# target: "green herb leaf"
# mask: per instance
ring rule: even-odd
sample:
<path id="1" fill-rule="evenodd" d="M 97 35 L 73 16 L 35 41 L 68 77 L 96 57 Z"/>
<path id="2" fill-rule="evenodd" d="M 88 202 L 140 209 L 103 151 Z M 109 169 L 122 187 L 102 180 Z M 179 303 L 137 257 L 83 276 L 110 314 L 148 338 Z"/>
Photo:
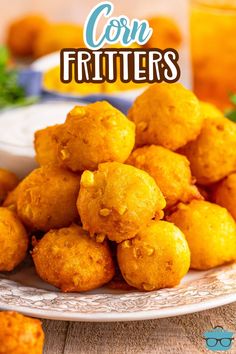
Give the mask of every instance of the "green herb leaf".
<path id="1" fill-rule="evenodd" d="M 0 67 L 6 67 L 7 64 L 9 59 L 9 53 L 6 47 L 2 46 L 0 46 Z"/>
<path id="2" fill-rule="evenodd" d="M 226 117 L 232 121 L 236 122 L 236 110 L 234 110 L 227 112 L 225 115 Z"/>
<path id="3" fill-rule="evenodd" d="M 21 106 L 26 105 L 32 104 L 32 103 L 36 102 L 37 98 L 33 97 L 27 97 L 24 88 L 18 84 L 18 71 L 13 69 L 8 69 L 9 53 L 5 47 L 0 47 L 0 108 Z"/>
<path id="4" fill-rule="evenodd" d="M 230 93 L 229 98 L 230 98 L 230 102 L 234 105 L 236 106 L 236 93 Z"/>

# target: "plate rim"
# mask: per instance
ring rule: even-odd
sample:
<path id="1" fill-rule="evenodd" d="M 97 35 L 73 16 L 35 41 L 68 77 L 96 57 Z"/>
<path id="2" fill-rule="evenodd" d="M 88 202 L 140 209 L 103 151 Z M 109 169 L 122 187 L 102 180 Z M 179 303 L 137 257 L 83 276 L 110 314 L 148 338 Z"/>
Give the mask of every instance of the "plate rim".
<path id="1" fill-rule="evenodd" d="M 19 282 L 15 276 L 9 278 L 6 274 L 0 274 L 0 309 L 6 310 L 17 311 L 33 317 L 56 320 L 90 322 L 119 322 L 145 320 L 179 316 L 198 312 L 225 305 L 236 301 L 236 262 L 226 265 L 202 272 L 201 276 L 197 278 L 193 277 L 173 288 L 168 288 L 142 294 L 138 290 L 125 292 L 112 293 L 80 293 L 78 297 L 70 293 L 64 294 L 60 299 L 60 291 L 42 287 L 42 284 L 36 285 Z M 26 262 L 22 266 L 20 272 L 30 265 Z M 26 280 L 29 275 L 33 276 L 37 275 L 34 271 L 26 276 Z"/>
<path id="2" fill-rule="evenodd" d="M 199 303 L 178 306 L 176 309 L 171 308 L 155 310 L 145 311 L 140 311 L 125 313 L 119 313 L 113 312 L 109 313 L 99 312 L 95 314 L 87 313 L 89 314 L 79 313 L 71 313 L 66 311 L 62 313 L 56 311 L 52 311 L 36 309 L 31 309 L 30 307 L 18 306 L 13 306 L 0 303 L 0 309 L 6 311 L 16 311 L 29 316 L 43 319 L 58 320 L 62 321 L 85 322 L 124 322 L 133 321 L 150 320 L 162 318 L 167 318 L 185 315 L 192 314 L 226 305 L 231 303 L 236 302 L 236 292 L 234 293 L 220 296 L 216 298 L 203 301 Z"/>

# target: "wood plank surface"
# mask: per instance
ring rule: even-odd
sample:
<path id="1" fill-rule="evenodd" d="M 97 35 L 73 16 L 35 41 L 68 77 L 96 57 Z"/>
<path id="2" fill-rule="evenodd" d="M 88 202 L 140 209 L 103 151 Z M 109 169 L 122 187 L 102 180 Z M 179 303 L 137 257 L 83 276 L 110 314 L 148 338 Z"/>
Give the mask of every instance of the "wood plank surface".
<path id="1" fill-rule="evenodd" d="M 215 326 L 220 325 L 229 330 L 235 331 L 236 338 L 236 303 L 226 306 L 194 314 L 164 319 L 144 321 L 130 322 L 100 323 L 70 322 L 43 320 L 43 324 L 46 337 L 44 354 L 108 354 L 145 353 L 150 354 L 154 353 L 167 354 L 188 354 L 211 353 L 205 349 L 204 341 L 202 338 L 204 331 L 208 330 Z M 228 354 L 236 353 L 236 339 L 232 349 L 227 351 Z"/>

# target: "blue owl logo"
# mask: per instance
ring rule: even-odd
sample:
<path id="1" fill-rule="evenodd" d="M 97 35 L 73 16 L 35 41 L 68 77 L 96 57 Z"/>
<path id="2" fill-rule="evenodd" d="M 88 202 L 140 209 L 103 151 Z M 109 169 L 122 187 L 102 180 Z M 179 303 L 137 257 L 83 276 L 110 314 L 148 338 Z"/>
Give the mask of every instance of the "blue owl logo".
<path id="1" fill-rule="evenodd" d="M 231 349 L 233 342 L 234 338 L 233 336 L 233 332 L 228 331 L 224 330 L 222 326 L 216 326 L 211 330 L 204 333 L 205 344 L 207 349 L 215 352 L 218 351 L 226 351 L 230 349 Z"/>

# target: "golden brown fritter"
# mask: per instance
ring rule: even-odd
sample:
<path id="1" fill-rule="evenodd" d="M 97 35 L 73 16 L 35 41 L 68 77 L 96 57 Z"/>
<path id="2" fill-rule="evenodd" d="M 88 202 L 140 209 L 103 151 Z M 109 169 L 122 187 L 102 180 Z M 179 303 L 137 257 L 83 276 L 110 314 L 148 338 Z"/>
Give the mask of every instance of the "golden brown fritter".
<path id="1" fill-rule="evenodd" d="M 138 234 L 133 239 L 124 241 L 118 245 L 118 249 L 117 253 L 119 266 L 124 277 L 128 284 L 141 290 L 149 291 L 178 285 L 180 281 L 189 270 L 190 262 L 190 251 L 184 235 L 175 225 L 164 221 L 152 221 L 148 226 L 140 230 Z"/>
<path id="2" fill-rule="evenodd" d="M 36 39 L 34 43 L 33 49 L 33 53 L 35 57 L 40 57 L 47 54 L 58 51 L 65 48 L 79 48 L 84 47 L 83 34 L 83 26 L 67 23 L 57 23 L 55 24 L 51 24 L 44 30 L 40 32 Z"/>
<path id="3" fill-rule="evenodd" d="M 152 35 L 148 41 L 145 45 L 145 47 L 150 48 L 161 48 L 159 49 L 173 48 L 177 49 L 180 47 L 182 40 L 182 35 L 180 29 L 177 24 L 171 17 L 161 16 L 157 16 L 149 19 L 148 18 L 149 25 L 153 30 L 153 31 Z"/>
<path id="4" fill-rule="evenodd" d="M 97 168 L 99 163 L 113 161 L 124 162 L 128 157 L 133 148 L 135 139 L 135 129 L 134 124 L 127 119 L 123 114 L 108 103 L 104 101 L 91 104 L 87 106 L 76 106 L 68 115 L 66 122 L 63 127 L 63 132 L 58 136 L 59 146 L 59 157 L 64 165 L 73 171 L 82 171 L 86 169 L 93 170 Z"/>
<path id="5" fill-rule="evenodd" d="M 236 260 L 236 225 L 234 220 L 226 209 L 215 204 L 204 201 L 198 201 L 194 200 L 189 205 L 179 204 L 177 211 L 167 218 L 181 229 L 185 235 L 191 252 L 191 268 L 202 270 L 213 268 Z"/>
<path id="6" fill-rule="evenodd" d="M 166 199 L 167 207 L 170 207 L 181 201 L 183 202 L 187 202 L 193 199 L 199 199 L 201 196 L 196 186 L 193 185 L 194 180 L 191 175 L 190 165 L 188 160 L 183 156 L 160 146 L 152 145 L 136 149 L 131 154 L 126 163 L 132 165 L 145 171 L 151 175 L 155 180 L 158 186 Z"/>
<path id="7" fill-rule="evenodd" d="M 26 255 L 27 250 L 28 246 L 28 236 L 24 227 L 15 213 L 6 208 L 0 207 L 0 271 L 11 271 L 19 264 L 23 261 Z"/>
<path id="8" fill-rule="evenodd" d="M 206 185 L 216 182 L 223 178 L 232 172 L 236 170 L 236 124 L 224 117 L 217 119 L 209 119 L 205 120 L 201 133 L 195 141 L 189 143 L 179 151 L 186 156 L 190 162 L 192 173 L 196 178 L 199 184 Z"/>
<path id="9" fill-rule="evenodd" d="M 18 177 L 13 173 L 9 171 L 2 168 L 0 168 L 0 206 L 4 200 L 7 196 L 7 194 L 15 188 L 19 182 Z"/>
<path id="10" fill-rule="evenodd" d="M 219 182 L 215 187 L 214 185 L 212 196 L 213 200 L 215 203 L 220 205 L 228 210 L 234 218 L 235 220 L 236 218 L 236 173 L 232 173 L 223 180 Z"/>
<path id="11" fill-rule="evenodd" d="M 41 323 L 38 319 L 29 318 L 18 313 L 9 311 L 0 312 L 0 354 L 43 354 L 44 334 Z"/>
<path id="12" fill-rule="evenodd" d="M 72 222 L 78 218 L 78 214 L 76 206 L 76 201 L 79 193 L 80 177 L 73 173 L 64 169 L 52 165 L 48 165 L 36 169 L 21 182 L 20 192 L 17 199 L 17 212 L 22 220 L 30 229 L 35 230 L 48 231 L 53 228 L 59 228 L 69 226 Z"/>
<path id="13" fill-rule="evenodd" d="M 58 230 L 52 230 L 45 235 L 39 242 L 34 249 L 32 254 L 37 273 L 46 282 L 59 288 L 65 292 L 79 292 L 91 290 L 102 286 L 111 280 L 115 273 L 114 266 L 110 250 L 106 241 L 100 244 L 91 238 L 87 232 L 77 225 L 74 224 L 69 227 Z"/>
<path id="14" fill-rule="evenodd" d="M 62 134 L 63 125 L 61 124 L 56 124 L 58 125 L 51 126 L 41 130 L 36 131 L 35 134 L 34 144 L 36 156 L 35 158 L 39 165 L 41 166 L 49 164 L 61 165 L 60 160 L 58 157 L 58 135 Z"/>
<path id="15" fill-rule="evenodd" d="M 134 237 L 137 232 L 148 224 L 153 217 L 160 218 L 164 215 L 162 211 L 166 204 L 163 196 L 152 177 L 145 172 L 134 167 L 116 162 L 99 164 L 98 171 L 93 172 L 85 171 L 81 177 L 81 187 L 77 203 L 78 209 L 84 229 L 88 231 L 92 234 L 98 234 L 107 235 L 110 240 L 118 242 Z"/>
<path id="16" fill-rule="evenodd" d="M 9 48 L 13 55 L 21 57 L 30 56 L 33 54 L 33 50 L 34 44 L 41 32 L 47 28 L 48 24 L 44 17 L 36 14 L 31 14 L 20 18 L 11 23 L 8 30 L 7 39 L 7 44 Z"/>
<path id="17" fill-rule="evenodd" d="M 21 183 L 19 183 L 16 188 L 15 188 L 11 191 L 8 194 L 2 205 L 2 206 L 10 209 L 11 210 L 16 212 L 17 210 L 17 202 L 20 191 L 20 189 Z"/>
<path id="18" fill-rule="evenodd" d="M 210 103 L 202 101 L 200 101 L 200 104 L 202 112 L 204 119 L 211 119 L 213 120 L 224 117 L 222 112 L 214 105 Z"/>
<path id="19" fill-rule="evenodd" d="M 176 150 L 190 141 L 195 139 L 199 134 L 202 126 L 203 118 L 200 107 L 199 101 L 193 93 L 185 88 L 179 83 L 158 83 L 152 85 L 137 98 L 128 113 L 128 118 L 136 124 L 136 145 L 139 146 L 155 144 L 160 145 L 171 150 Z"/>

